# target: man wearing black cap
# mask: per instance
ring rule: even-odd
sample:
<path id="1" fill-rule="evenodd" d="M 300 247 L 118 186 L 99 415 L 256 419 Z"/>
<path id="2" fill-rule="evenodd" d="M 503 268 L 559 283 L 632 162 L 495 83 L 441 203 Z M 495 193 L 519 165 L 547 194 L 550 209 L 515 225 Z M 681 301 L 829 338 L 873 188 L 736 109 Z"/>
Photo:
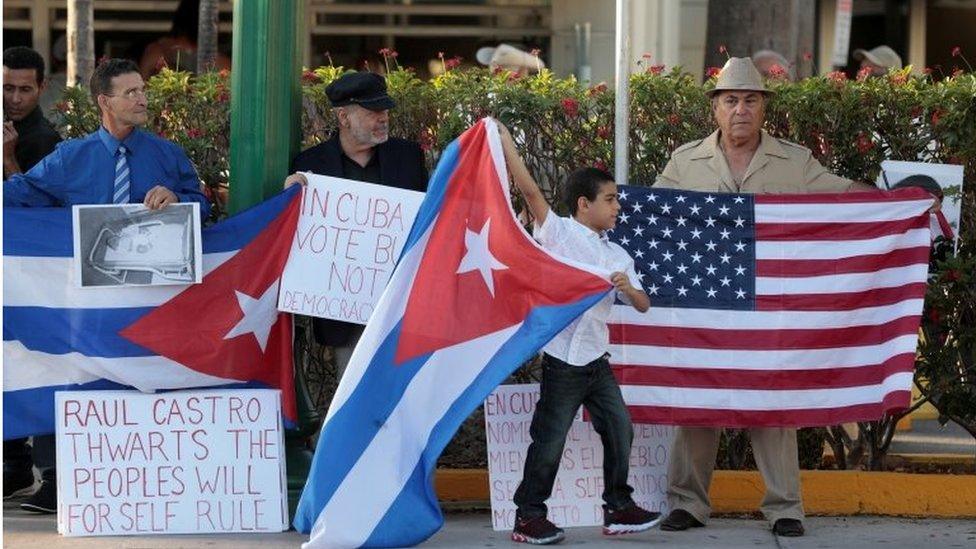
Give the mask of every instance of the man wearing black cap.
<path id="1" fill-rule="evenodd" d="M 299 154 L 292 163 L 292 175 L 285 180 L 284 187 L 297 183 L 306 184 L 306 178 L 298 172 L 306 172 L 425 192 L 427 187 L 428 176 L 421 147 L 415 142 L 389 137 L 389 110 L 395 107 L 395 102 L 388 96 L 385 78 L 365 71 L 343 75 L 327 87 L 326 92 L 337 118 L 338 130 L 330 139 Z M 312 324 L 317 343 L 334 347 L 337 368 L 341 376 L 364 327 L 360 325 L 333 320 L 314 318 Z"/>

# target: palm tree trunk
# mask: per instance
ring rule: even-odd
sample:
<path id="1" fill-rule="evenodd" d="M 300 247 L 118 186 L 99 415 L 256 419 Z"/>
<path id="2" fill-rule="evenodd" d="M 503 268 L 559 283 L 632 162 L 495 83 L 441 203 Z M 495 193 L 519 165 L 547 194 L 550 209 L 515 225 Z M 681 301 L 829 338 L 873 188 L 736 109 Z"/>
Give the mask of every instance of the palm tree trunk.
<path id="1" fill-rule="evenodd" d="M 90 79 L 94 69 L 93 0 L 68 0 L 67 23 L 68 54 L 67 63 L 67 82 L 68 86 L 77 85 L 88 85 Z"/>
<path id="2" fill-rule="evenodd" d="M 201 0 L 199 7 L 199 20 L 197 40 L 197 61 L 196 66 L 199 73 L 205 72 L 213 69 L 215 65 L 217 54 L 218 30 L 218 0 Z"/>

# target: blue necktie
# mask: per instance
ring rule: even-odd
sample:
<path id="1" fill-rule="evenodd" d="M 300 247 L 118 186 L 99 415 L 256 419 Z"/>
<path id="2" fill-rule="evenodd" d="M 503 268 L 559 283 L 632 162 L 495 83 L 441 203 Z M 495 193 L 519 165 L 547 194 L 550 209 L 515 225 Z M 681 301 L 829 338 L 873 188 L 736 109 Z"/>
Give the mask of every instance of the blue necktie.
<path id="1" fill-rule="evenodd" d="M 124 204 L 129 202 L 130 194 L 130 184 L 129 169 L 126 158 L 127 149 L 122 145 L 120 145 L 117 152 L 118 159 L 116 165 L 113 198 L 113 203 L 118 204 Z"/>

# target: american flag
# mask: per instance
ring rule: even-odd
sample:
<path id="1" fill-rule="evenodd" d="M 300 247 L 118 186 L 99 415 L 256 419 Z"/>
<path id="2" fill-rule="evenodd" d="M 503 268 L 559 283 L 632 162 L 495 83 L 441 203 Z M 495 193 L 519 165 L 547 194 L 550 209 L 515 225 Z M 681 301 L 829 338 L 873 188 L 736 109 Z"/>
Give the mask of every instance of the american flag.
<path id="1" fill-rule="evenodd" d="M 651 300 L 651 310 L 642 314 L 623 304 L 616 305 L 610 324 L 610 359 L 635 422 L 709 426 L 812 426 L 878 419 L 887 411 L 908 407 L 919 323 L 925 292 L 931 235 L 929 213 L 932 197 L 918 189 L 884 192 L 802 195 L 763 195 L 706 193 L 621 185 L 618 223 L 609 236 L 633 256 L 640 281 Z"/>

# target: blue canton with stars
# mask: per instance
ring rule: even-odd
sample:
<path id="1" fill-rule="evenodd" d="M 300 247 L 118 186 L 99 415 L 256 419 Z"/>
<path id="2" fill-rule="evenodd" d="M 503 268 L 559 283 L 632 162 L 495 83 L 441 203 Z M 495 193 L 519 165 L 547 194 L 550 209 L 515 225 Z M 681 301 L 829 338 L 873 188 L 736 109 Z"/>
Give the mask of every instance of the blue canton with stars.
<path id="1" fill-rule="evenodd" d="M 755 306 L 755 239 L 753 198 L 747 194 L 707 193 L 620 185 L 618 189 L 621 207 L 616 227 L 609 232 L 610 239 L 623 247 L 633 258 L 640 283 L 651 299 L 652 306 L 717 309 L 752 310 Z"/>

